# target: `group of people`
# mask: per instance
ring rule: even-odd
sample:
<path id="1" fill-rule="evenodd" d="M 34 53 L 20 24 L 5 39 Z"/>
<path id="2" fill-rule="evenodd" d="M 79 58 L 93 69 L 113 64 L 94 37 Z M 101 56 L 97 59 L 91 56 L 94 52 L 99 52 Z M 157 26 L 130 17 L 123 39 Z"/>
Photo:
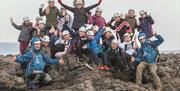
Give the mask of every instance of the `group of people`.
<path id="1" fill-rule="evenodd" d="M 68 53 L 77 55 L 80 62 L 84 63 L 84 55 L 86 55 L 91 62 L 98 66 L 93 69 L 102 70 L 111 70 L 111 69 L 123 71 L 128 71 L 124 69 L 128 66 L 131 66 L 129 71 L 134 72 L 134 78 L 136 78 L 136 83 L 141 84 L 142 82 L 142 74 L 145 67 L 148 67 L 153 77 L 157 87 L 157 91 L 161 91 L 162 88 L 160 79 L 156 72 L 157 70 L 157 61 L 158 51 L 157 47 L 163 43 L 164 39 L 151 28 L 154 22 L 150 14 L 149 16 L 146 11 L 142 10 L 138 13 L 140 14 L 139 22 L 137 21 L 134 9 L 130 9 L 127 14 L 123 15 L 119 13 L 115 13 L 108 23 L 102 15 L 103 11 L 100 7 L 97 6 L 101 4 L 102 0 L 99 0 L 98 3 L 91 6 L 85 7 L 85 0 L 74 0 L 73 5 L 75 7 L 71 7 L 65 4 L 64 4 L 62 0 L 58 0 L 58 3 L 62 6 L 59 10 L 55 5 L 55 0 L 49 0 L 48 3 L 49 4 L 44 10 L 44 4 L 40 5 L 39 10 L 39 17 L 36 17 L 36 22 L 32 23 L 28 17 L 24 17 L 22 25 L 18 25 L 14 22 L 13 18 L 10 19 L 13 26 L 18 30 L 20 30 L 20 34 L 18 40 L 20 43 L 20 53 L 22 54 L 13 57 L 14 61 L 19 63 L 26 64 L 26 68 L 25 75 L 29 79 L 29 84 L 31 88 L 38 88 L 37 84 L 41 83 L 46 84 L 51 83 L 52 79 L 51 76 L 44 72 L 46 64 L 64 64 L 64 59 L 63 55 Z M 96 7 L 94 16 L 89 11 Z M 71 15 L 67 12 L 68 10 L 72 12 L 74 16 L 73 20 Z M 153 41 L 148 38 L 150 38 L 154 36 L 158 39 Z M 43 16 L 47 17 L 46 18 L 46 22 L 44 24 Z M 137 35 L 134 30 L 138 30 L 139 34 Z M 139 41 L 141 45 L 138 45 L 137 41 Z"/>

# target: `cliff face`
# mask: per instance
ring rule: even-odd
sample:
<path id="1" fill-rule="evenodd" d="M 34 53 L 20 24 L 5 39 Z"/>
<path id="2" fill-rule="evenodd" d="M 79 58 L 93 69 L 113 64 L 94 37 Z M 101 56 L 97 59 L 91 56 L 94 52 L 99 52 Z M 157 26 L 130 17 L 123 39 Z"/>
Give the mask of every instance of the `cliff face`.
<path id="1" fill-rule="evenodd" d="M 135 91 L 154 91 L 155 87 L 155 85 L 152 80 L 152 78 L 147 71 L 144 73 L 148 81 L 148 84 L 139 85 L 132 82 L 127 82 L 117 79 L 115 79 L 111 71 L 99 71 L 97 70 L 91 71 L 84 66 L 79 62 L 75 60 L 76 58 L 71 55 L 68 56 L 69 60 L 69 64 L 67 64 L 59 66 L 52 66 L 49 73 L 54 79 L 54 83 L 51 85 L 40 88 L 42 90 L 51 90 L 72 91 L 118 91 L 122 90 Z M 162 83 L 163 87 L 163 91 L 180 91 L 180 54 L 161 54 L 160 58 L 160 62 L 158 64 L 158 75 L 160 76 Z M 22 77 L 19 77 L 23 74 L 18 63 L 15 63 L 10 60 L 10 57 L 2 57 L 4 56 L 0 57 L 0 90 L 26 90 L 26 87 L 25 82 Z M 129 77 L 126 75 L 124 75 L 124 77 Z"/>

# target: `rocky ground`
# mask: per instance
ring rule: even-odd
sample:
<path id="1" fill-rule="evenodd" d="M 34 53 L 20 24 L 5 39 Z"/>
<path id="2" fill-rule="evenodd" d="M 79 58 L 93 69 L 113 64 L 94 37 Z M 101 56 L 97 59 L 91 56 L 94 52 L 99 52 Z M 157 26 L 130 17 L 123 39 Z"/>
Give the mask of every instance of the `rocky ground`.
<path id="1" fill-rule="evenodd" d="M 132 82 L 127 82 L 117 79 L 115 79 L 110 71 L 101 71 L 95 70 L 91 71 L 85 67 L 80 63 L 76 61 L 74 56 L 70 55 L 68 57 L 70 62 L 69 64 L 61 65 L 60 67 L 58 66 L 53 66 L 49 74 L 53 77 L 55 82 L 51 85 L 40 88 L 41 91 L 47 91 L 51 90 L 62 91 L 154 91 L 155 87 L 151 77 L 149 74 L 147 77 L 149 80 L 148 84 L 139 85 Z M 170 53 L 172 54 L 161 54 L 159 63 L 158 64 L 158 75 L 160 76 L 162 83 L 163 87 L 163 91 L 180 91 L 180 54 L 176 54 Z M 0 56 L 0 91 L 14 91 L 19 90 L 17 91 L 23 90 L 21 91 L 28 90 L 26 87 L 25 82 L 22 77 L 19 77 L 22 73 L 20 69 L 20 65 L 17 63 L 12 62 L 8 56 Z M 124 75 L 125 77 L 128 75 Z"/>

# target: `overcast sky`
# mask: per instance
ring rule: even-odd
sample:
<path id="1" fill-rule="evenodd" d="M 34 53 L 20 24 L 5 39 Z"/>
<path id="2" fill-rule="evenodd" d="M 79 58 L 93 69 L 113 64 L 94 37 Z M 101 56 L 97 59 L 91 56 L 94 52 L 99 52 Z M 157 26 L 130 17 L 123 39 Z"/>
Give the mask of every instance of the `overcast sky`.
<path id="1" fill-rule="evenodd" d="M 178 0 L 103 0 L 102 4 L 99 6 L 103 8 L 103 14 L 106 20 L 108 21 L 115 12 L 121 12 L 125 13 L 128 9 L 132 9 L 131 8 L 135 10 L 137 15 L 139 10 L 144 9 L 151 13 L 151 14 L 155 21 L 154 29 L 159 33 L 165 38 L 165 42 L 161 45 L 160 49 L 163 50 L 180 50 L 180 26 L 179 28 L 180 22 L 180 9 L 179 11 L 180 5 L 180 1 Z M 48 0 L 0 0 L 0 42 L 17 42 L 18 36 L 20 32 L 11 26 L 10 19 L 9 21 L 10 16 L 12 16 L 17 24 L 21 24 L 22 23 L 22 19 L 24 16 L 28 16 L 33 21 L 34 21 L 36 16 L 38 16 L 38 9 L 40 4 L 42 3 L 46 5 Z M 87 6 L 95 3 L 99 0 L 85 0 Z M 73 0 L 63 0 L 65 4 L 72 6 L 72 4 Z M 60 6 L 57 2 L 56 5 L 59 9 L 61 7 Z"/>

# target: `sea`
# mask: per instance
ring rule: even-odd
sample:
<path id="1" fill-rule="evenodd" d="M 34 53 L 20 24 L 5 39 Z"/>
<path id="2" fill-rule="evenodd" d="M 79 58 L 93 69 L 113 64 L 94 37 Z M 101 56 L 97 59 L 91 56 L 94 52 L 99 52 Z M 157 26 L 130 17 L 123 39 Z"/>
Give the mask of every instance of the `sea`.
<path id="1" fill-rule="evenodd" d="M 0 55 L 4 55 L 4 56 L 13 54 L 11 55 L 13 55 L 21 53 L 19 51 L 19 43 L 0 43 Z M 160 50 L 160 53 L 180 53 L 180 50 Z"/>

